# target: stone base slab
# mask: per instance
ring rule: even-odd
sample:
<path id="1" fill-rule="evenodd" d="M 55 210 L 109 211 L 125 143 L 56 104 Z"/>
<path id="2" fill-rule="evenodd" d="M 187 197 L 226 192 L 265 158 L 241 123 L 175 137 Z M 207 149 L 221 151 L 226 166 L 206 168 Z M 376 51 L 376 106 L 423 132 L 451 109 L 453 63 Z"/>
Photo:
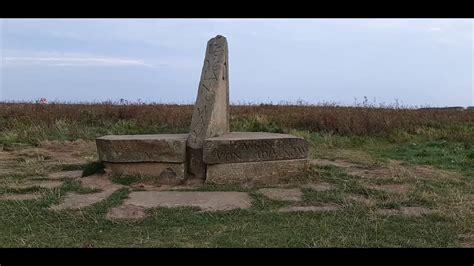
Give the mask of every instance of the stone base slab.
<path id="1" fill-rule="evenodd" d="M 295 177 L 303 175 L 309 166 L 309 159 L 296 159 L 294 160 L 283 160 L 258 162 L 236 163 L 229 163 L 209 165 L 207 167 L 207 172 L 206 183 L 223 184 L 257 185 L 277 184 L 286 178 Z"/>
<path id="2" fill-rule="evenodd" d="M 182 184 L 185 180 L 185 163 L 147 163 L 149 162 L 141 163 L 118 163 L 104 162 L 105 167 L 106 171 L 116 176 L 139 176 L 152 178 L 156 181 L 161 184 Z"/>

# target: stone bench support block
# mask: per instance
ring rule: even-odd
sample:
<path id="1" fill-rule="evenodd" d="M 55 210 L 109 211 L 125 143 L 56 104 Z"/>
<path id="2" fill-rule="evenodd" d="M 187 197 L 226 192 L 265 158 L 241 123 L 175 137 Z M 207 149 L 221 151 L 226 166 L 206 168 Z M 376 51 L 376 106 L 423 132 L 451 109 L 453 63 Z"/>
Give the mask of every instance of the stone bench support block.
<path id="1" fill-rule="evenodd" d="M 207 172 L 206 183 L 223 184 L 256 185 L 265 184 L 276 184 L 287 178 L 296 177 L 304 175 L 309 166 L 309 159 L 297 159 L 293 160 L 264 161 L 260 162 L 230 163 L 207 165 Z"/>
<path id="2" fill-rule="evenodd" d="M 138 176 L 147 178 L 151 178 L 159 183 L 164 184 L 180 184 L 184 182 L 185 178 L 185 163 L 157 163 L 153 162 L 135 163 L 116 163 L 104 162 L 105 167 L 107 171 L 111 172 L 115 176 Z"/>

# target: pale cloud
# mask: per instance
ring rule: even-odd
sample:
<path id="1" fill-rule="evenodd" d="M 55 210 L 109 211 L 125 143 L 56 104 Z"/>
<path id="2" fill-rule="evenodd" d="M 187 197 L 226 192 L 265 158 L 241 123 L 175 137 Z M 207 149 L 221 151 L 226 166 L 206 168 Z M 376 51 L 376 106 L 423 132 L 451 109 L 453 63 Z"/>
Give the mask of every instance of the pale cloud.
<path id="1" fill-rule="evenodd" d="M 153 68 L 154 66 L 143 61 L 143 60 L 131 58 L 127 58 L 107 57 L 76 53 L 65 53 L 43 52 L 29 52 L 11 51 L 11 50 L 7 53 L 7 56 L 2 57 L 3 63 L 7 66 L 23 66 L 27 65 L 48 66 L 102 66 L 107 67 L 124 66 L 148 67 Z"/>
<path id="2" fill-rule="evenodd" d="M 38 65 L 36 64 L 45 65 L 72 66 L 140 66 L 153 67 L 150 65 L 146 64 L 142 61 L 138 60 L 110 58 L 93 58 L 61 57 L 63 58 L 55 57 L 5 57 L 4 60 L 5 64 L 8 65 L 12 63 L 24 65 Z"/>
<path id="3" fill-rule="evenodd" d="M 430 27 L 426 30 L 436 32 L 436 31 L 440 31 L 443 30 L 439 27 Z"/>

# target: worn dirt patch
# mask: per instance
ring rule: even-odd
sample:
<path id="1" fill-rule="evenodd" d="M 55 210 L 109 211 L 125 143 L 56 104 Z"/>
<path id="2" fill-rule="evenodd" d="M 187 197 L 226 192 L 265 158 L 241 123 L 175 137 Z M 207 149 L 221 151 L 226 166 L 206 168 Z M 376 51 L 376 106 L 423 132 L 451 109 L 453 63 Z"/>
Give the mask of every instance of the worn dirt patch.
<path id="1" fill-rule="evenodd" d="M 334 189 L 335 187 L 331 184 L 324 182 L 320 183 L 314 184 L 306 184 L 302 186 L 302 188 L 311 189 L 320 192 L 322 192 Z"/>
<path id="2" fill-rule="evenodd" d="M 41 198 L 42 195 L 37 193 L 29 193 L 25 194 L 16 194 L 0 195 L 0 200 L 17 200 L 21 201 L 26 200 L 36 200 L 40 198 Z"/>
<path id="3" fill-rule="evenodd" d="M 386 193 L 404 194 L 408 193 L 410 190 L 410 189 L 407 185 L 401 184 L 387 184 L 385 185 L 380 185 L 368 186 L 368 188 L 381 191 L 388 192 Z"/>
<path id="4" fill-rule="evenodd" d="M 94 175 L 79 179 L 82 187 L 92 189 L 99 189 L 103 191 L 97 193 L 81 194 L 73 192 L 68 192 L 65 196 L 63 202 L 57 205 L 50 207 L 51 210 L 76 209 L 80 209 L 100 202 L 106 199 L 116 191 L 123 187 L 122 185 L 115 184 L 110 181 L 106 175 Z"/>
<path id="5" fill-rule="evenodd" d="M 88 162 L 97 158 L 95 142 L 93 141 L 88 141 L 79 140 L 75 141 L 44 141 L 40 143 L 38 147 L 26 146 L 19 148 L 6 148 L 0 152 L 0 176 L 17 175 L 29 175 L 42 174 L 49 169 L 50 169 L 59 165 L 76 164 L 83 164 Z"/>
<path id="6" fill-rule="evenodd" d="M 247 193 L 243 192 L 200 192 L 188 191 L 184 192 L 180 191 L 136 191 L 129 194 L 129 198 L 125 200 L 123 205 L 132 205 L 145 208 L 151 208 L 164 207 L 168 208 L 183 207 L 197 207 L 205 211 L 222 211 L 236 209 L 246 209 L 251 207 L 251 199 Z"/>
<path id="7" fill-rule="evenodd" d="M 97 154 L 96 145 L 94 141 L 77 140 L 73 141 L 41 141 L 39 147 L 42 149 L 48 151 L 52 159 L 59 162 L 72 164 L 77 163 L 83 163 L 87 162 L 86 158 L 96 158 Z"/>
<path id="8" fill-rule="evenodd" d="M 368 207 L 372 207 L 376 205 L 376 201 L 373 199 L 372 199 L 357 195 L 351 195 L 347 197 L 346 196 L 346 200 L 353 202 L 355 202 L 364 205 Z"/>
<path id="9" fill-rule="evenodd" d="M 311 161 L 310 159 L 310 164 L 316 165 L 319 166 L 334 166 L 343 168 L 358 167 L 358 165 L 347 161 L 341 160 L 336 160 L 318 159 L 312 159 Z"/>
<path id="10" fill-rule="evenodd" d="M 371 179 L 391 179 L 395 180 L 410 179 L 455 179 L 463 177 L 458 173 L 445 170 L 437 169 L 431 166 L 410 165 L 406 165 L 405 162 L 397 160 L 390 160 L 383 166 L 377 166 L 380 164 L 369 163 L 359 164 L 339 159 L 335 160 L 319 159 L 314 159 L 310 161 L 312 165 L 323 166 L 334 166 L 342 168 L 350 175 Z"/>
<path id="11" fill-rule="evenodd" d="M 147 215 L 145 212 L 145 208 L 137 206 L 131 205 L 123 205 L 121 206 L 112 208 L 106 215 L 106 219 L 111 220 L 132 219 L 142 219 L 146 217 Z"/>
<path id="12" fill-rule="evenodd" d="M 431 209 L 423 207 L 402 207 L 400 210 L 401 214 L 405 216 L 414 217 L 422 217 L 420 216 L 436 213 L 436 210 Z"/>
<path id="13" fill-rule="evenodd" d="M 340 162 L 344 163 L 349 162 L 361 166 L 373 166 L 378 164 L 381 162 L 377 158 L 368 153 L 364 151 L 358 150 L 342 149 L 336 148 L 338 149 L 328 149 L 318 150 L 318 156 L 328 159 L 330 161 L 339 163 Z"/>
<path id="14" fill-rule="evenodd" d="M 365 178 L 374 179 L 410 180 L 417 179 L 423 179 L 427 180 L 438 179 L 456 179 L 462 177 L 461 175 L 455 172 L 444 170 L 434 168 L 430 166 L 405 165 L 404 161 L 393 160 L 389 160 L 386 166 L 380 167 L 367 168 L 355 167 L 347 167 L 346 172 L 350 175 L 357 176 Z"/>
<path id="15" fill-rule="evenodd" d="M 272 200 L 281 201 L 301 201 L 302 199 L 303 194 L 299 188 L 288 189 L 282 188 L 263 188 L 256 191 L 259 193 Z"/>
<path id="16" fill-rule="evenodd" d="M 294 206 L 281 208 L 277 211 L 283 213 L 294 212 L 317 212 L 334 211 L 340 209 L 337 205 L 327 204 L 328 205 L 310 206 Z"/>
<path id="17" fill-rule="evenodd" d="M 47 175 L 47 178 L 52 179 L 64 179 L 62 178 L 70 179 L 74 179 L 81 178 L 82 176 L 82 170 L 74 170 L 72 171 L 63 171 L 51 173 Z"/>
<path id="18" fill-rule="evenodd" d="M 389 216 L 396 215 L 400 213 L 398 210 L 394 209 L 379 209 L 374 211 L 376 212 L 374 213 L 385 216 Z"/>

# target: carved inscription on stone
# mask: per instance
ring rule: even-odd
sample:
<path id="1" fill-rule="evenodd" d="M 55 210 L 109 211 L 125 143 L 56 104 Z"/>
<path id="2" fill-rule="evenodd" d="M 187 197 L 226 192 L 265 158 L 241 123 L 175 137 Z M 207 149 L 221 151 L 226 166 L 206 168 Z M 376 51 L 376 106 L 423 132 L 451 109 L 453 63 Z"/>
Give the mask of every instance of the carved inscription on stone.
<path id="1" fill-rule="evenodd" d="M 222 163 L 243 162 L 268 161 L 273 160 L 285 160 L 306 158 L 308 153 L 308 144 L 305 140 L 298 138 L 283 138 L 279 139 L 231 140 L 226 141 L 220 140 L 207 140 L 204 146 L 204 162 L 208 164 Z"/>
<path id="2" fill-rule="evenodd" d="M 229 103 L 228 64 L 228 57 L 227 42 L 224 36 L 218 36 L 208 42 L 204 64 L 198 90 L 198 94 L 193 113 L 189 137 L 188 138 L 188 145 L 192 148 L 201 148 L 203 144 L 204 139 L 229 132 Z"/>
<path id="3" fill-rule="evenodd" d="M 206 166 L 203 161 L 203 155 L 202 151 L 204 140 L 208 138 L 221 135 L 230 131 L 229 120 L 229 93 L 228 70 L 228 51 L 226 38 L 219 35 L 208 42 L 196 101 L 193 112 L 190 130 L 187 140 L 187 176 L 190 178 L 196 178 L 205 179 Z"/>

